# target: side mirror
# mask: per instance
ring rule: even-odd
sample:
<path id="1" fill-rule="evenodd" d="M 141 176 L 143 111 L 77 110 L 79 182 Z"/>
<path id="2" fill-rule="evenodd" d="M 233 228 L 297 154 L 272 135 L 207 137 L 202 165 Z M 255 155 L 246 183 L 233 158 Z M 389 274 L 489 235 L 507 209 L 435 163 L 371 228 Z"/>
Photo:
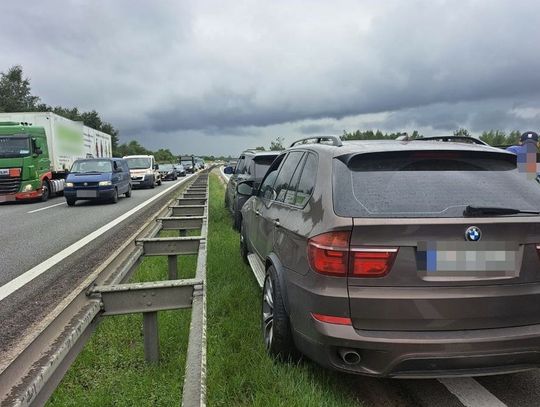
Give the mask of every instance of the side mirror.
<path id="1" fill-rule="evenodd" d="M 234 168 L 231 166 L 229 166 L 224 168 L 224 173 L 229 175 L 234 173 Z"/>
<path id="2" fill-rule="evenodd" d="M 38 148 L 35 148 L 34 150 L 34 154 L 39 155 L 43 154 L 43 153 L 42 149 Z"/>
<path id="3" fill-rule="evenodd" d="M 154 164 L 154 169 L 157 170 L 159 169 L 159 165 L 158 164 Z"/>
<path id="4" fill-rule="evenodd" d="M 236 190 L 239 195 L 244 196 L 252 196 L 254 192 L 253 183 L 252 181 L 245 181 L 237 184 Z"/>

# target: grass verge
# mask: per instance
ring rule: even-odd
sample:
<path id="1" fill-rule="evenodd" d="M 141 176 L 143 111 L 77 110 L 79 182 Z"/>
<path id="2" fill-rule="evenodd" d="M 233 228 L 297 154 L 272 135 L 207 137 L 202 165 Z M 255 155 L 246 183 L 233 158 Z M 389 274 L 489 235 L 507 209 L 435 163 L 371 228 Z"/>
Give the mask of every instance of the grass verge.
<path id="1" fill-rule="evenodd" d="M 259 320 L 260 304 L 260 290 L 249 268 L 242 260 L 239 253 L 239 234 L 232 229 L 232 220 L 224 206 L 224 189 L 217 176 L 212 174 L 210 178 L 210 209 L 207 283 L 208 305 L 208 406 L 348 406 L 360 404 L 354 384 L 356 377 L 326 370 L 308 361 L 291 364 L 277 362 L 268 357 L 263 346 Z"/>
<path id="2" fill-rule="evenodd" d="M 184 376 L 191 310 L 182 310 L 158 312 L 161 360 L 158 364 L 150 365 L 145 362 L 144 357 L 141 314 L 105 317 L 97 330 L 48 402 L 47 406 L 167 406 L 180 405 Z M 157 281 L 167 279 L 167 256 L 145 257 L 133 278 L 133 282 Z M 191 278 L 195 276 L 197 255 L 178 257 L 179 278 Z M 178 232 L 162 231 L 159 236 L 178 236 Z M 189 235 L 198 235 L 201 231 L 190 231 Z"/>

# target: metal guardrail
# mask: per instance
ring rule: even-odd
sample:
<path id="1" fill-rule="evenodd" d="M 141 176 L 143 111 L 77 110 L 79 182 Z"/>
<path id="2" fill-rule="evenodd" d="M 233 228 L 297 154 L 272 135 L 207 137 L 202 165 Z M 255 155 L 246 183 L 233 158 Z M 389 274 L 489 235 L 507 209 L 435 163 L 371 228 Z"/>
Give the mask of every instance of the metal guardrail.
<path id="1" fill-rule="evenodd" d="M 36 328 L 33 335 L 25 338 L 24 350 L 7 362 L 0 374 L 0 398 L 2 406 L 40 406 L 44 405 L 99 323 L 102 317 L 128 313 L 143 313 L 143 325 L 146 359 L 151 362 L 159 359 L 157 311 L 192 307 L 192 311 L 182 404 L 184 406 L 206 406 L 206 256 L 208 224 L 208 169 L 196 176 L 188 185 L 181 198 L 173 198 L 178 204 L 170 208 L 170 201 L 63 300 Z M 145 283 L 125 283 L 136 269 L 142 257 L 160 255 L 169 257 L 169 280 Z M 177 255 L 197 254 L 196 276 L 192 279 L 177 280 Z M 179 238 L 155 238 L 159 230 L 179 230 Z M 189 211 L 179 216 L 172 216 L 178 207 L 185 208 L 195 207 L 197 211 Z M 200 236 L 186 237 L 187 230 L 200 229 Z M 183 205 L 185 199 L 198 199 L 193 205 Z"/>

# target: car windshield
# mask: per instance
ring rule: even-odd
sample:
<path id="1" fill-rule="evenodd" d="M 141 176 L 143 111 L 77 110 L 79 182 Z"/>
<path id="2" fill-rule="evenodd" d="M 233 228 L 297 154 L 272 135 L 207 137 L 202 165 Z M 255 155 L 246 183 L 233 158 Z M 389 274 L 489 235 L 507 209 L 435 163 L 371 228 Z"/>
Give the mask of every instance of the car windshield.
<path id="1" fill-rule="evenodd" d="M 29 137 L 25 136 L 0 136 L 0 157 L 4 158 L 8 158 L 25 157 L 30 155 L 30 142 Z"/>
<path id="2" fill-rule="evenodd" d="M 191 160 L 183 160 L 181 161 L 182 165 L 186 166 L 186 165 L 188 166 L 192 166 L 193 164 Z"/>
<path id="3" fill-rule="evenodd" d="M 111 161 L 107 160 L 79 160 L 74 162 L 73 167 L 72 165 L 71 173 L 107 173 L 112 172 L 112 165 Z"/>
<path id="4" fill-rule="evenodd" d="M 151 164 L 151 159 L 147 157 L 133 157 L 131 158 L 126 158 L 126 160 L 130 169 L 145 169 L 150 168 Z"/>
<path id="5" fill-rule="evenodd" d="M 342 159 L 334 160 L 334 206 L 337 214 L 341 216 L 360 217 L 462 217 L 464 210 L 468 205 L 483 207 L 503 207 L 534 211 L 540 207 L 540 186 L 536 180 L 517 170 L 514 156 L 504 153 L 491 153 L 463 151 L 423 151 L 419 152 L 400 152 L 359 154 L 347 161 Z"/>
<path id="6" fill-rule="evenodd" d="M 173 170 L 173 165 L 171 164 L 160 164 L 160 170 L 164 171 L 168 171 Z"/>

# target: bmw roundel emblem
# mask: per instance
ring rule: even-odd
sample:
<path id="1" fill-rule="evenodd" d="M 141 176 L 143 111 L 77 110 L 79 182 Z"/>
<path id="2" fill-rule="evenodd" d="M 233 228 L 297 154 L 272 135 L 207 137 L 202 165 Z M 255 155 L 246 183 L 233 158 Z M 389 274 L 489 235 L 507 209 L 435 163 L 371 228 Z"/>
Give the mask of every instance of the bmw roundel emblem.
<path id="1" fill-rule="evenodd" d="M 481 230 L 477 227 L 475 226 L 471 226 L 466 229 L 465 234 L 465 240 L 475 242 L 480 240 L 482 235 L 482 234 Z"/>
<path id="2" fill-rule="evenodd" d="M 85 181 L 84 186 L 88 186 L 88 183 L 86 182 Z"/>

